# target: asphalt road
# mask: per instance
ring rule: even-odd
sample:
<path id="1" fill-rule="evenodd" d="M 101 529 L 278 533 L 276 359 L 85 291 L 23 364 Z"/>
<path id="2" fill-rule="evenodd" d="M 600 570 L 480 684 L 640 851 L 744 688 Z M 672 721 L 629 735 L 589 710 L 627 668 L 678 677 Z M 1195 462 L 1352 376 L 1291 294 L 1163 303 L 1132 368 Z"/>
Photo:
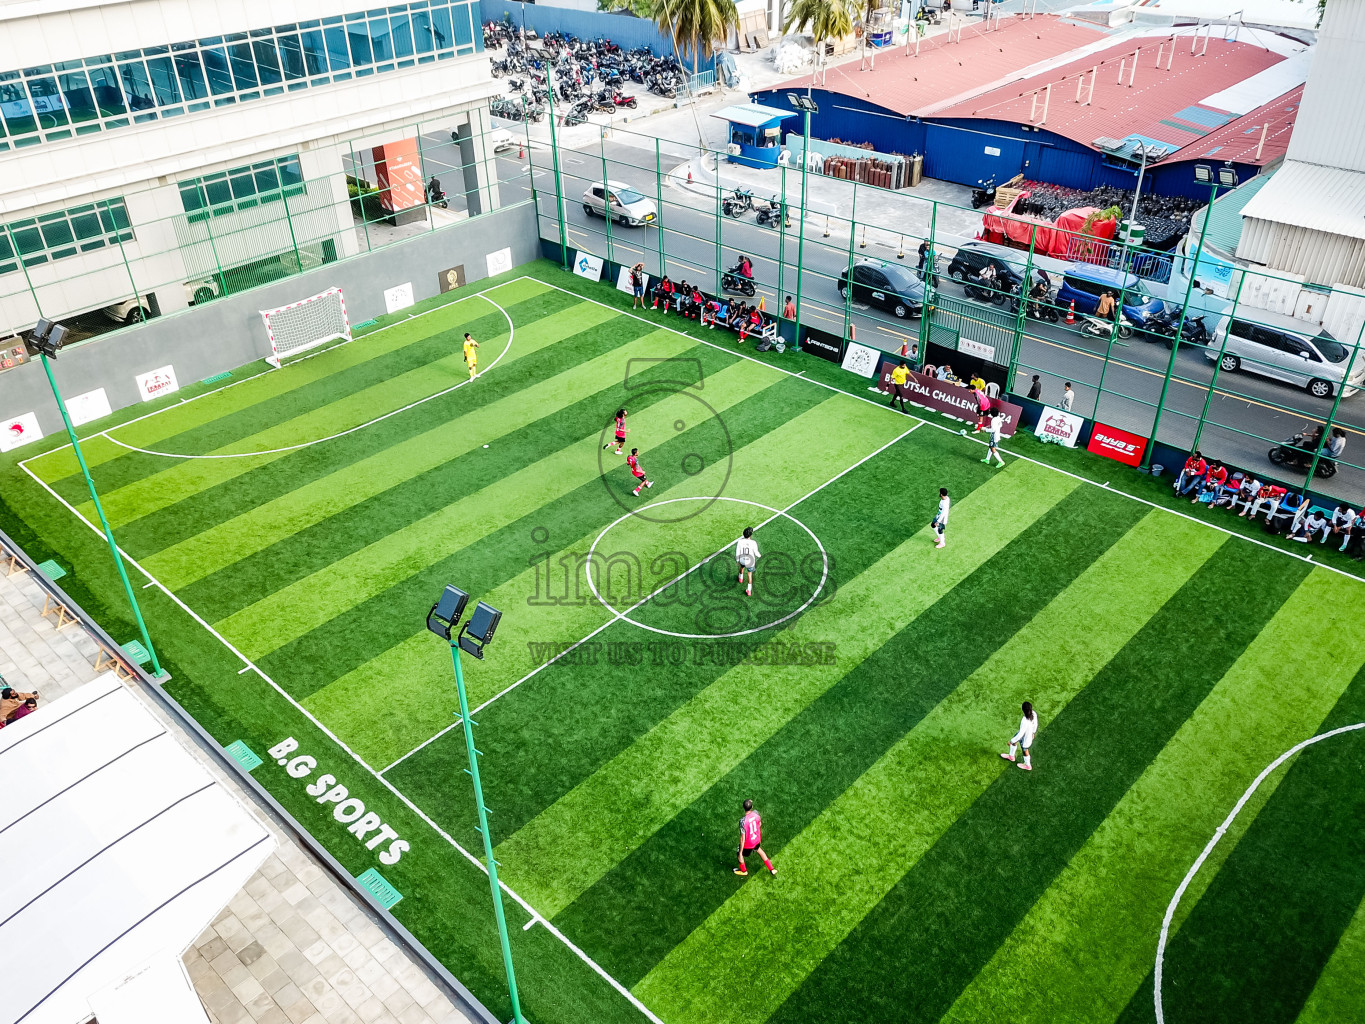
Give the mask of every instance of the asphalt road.
<path id="1" fill-rule="evenodd" d="M 1312 421 L 1321 422 L 1331 411 L 1332 401 L 1313 398 L 1306 391 L 1246 373 L 1220 374 L 1210 397 L 1215 367 L 1202 346 L 1182 345 L 1176 352 L 1171 381 L 1165 384 L 1171 353 L 1162 343 L 1147 343 L 1139 333 L 1126 342 L 1089 337 L 1072 328 L 1028 319 L 1020 348 L 1016 391 L 1025 391 L 1033 372 L 1042 378 L 1044 400 L 1058 401 L 1065 380 L 1074 384 L 1077 412 L 1146 436 L 1151 432 L 1154 411 L 1165 385 L 1167 396 L 1159 432 L 1162 441 L 1185 449 L 1193 443 L 1198 421 L 1207 403 L 1207 420 L 1198 441 L 1205 454 L 1282 480 L 1295 477 L 1268 460 L 1268 449 Z M 801 266 L 801 322 L 841 335 L 845 328 L 845 308 L 835 281 L 849 261 L 848 237 L 824 237 L 823 217 L 808 222 L 803 252 L 797 228 L 781 231 L 756 225 L 751 214 L 737 219 L 717 215 L 714 201 L 671 183 L 657 189 L 653 153 L 609 142 L 605 145 L 606 176 L 637 187 L 644 195 L 661 198 L 659 227 L 629 228 L 586 215 L 580 197 L 591 182 L 603 179 L 603 154 L 595 145 L 591 151 L 560 150 L 569 244 L 626 264 L 641 260 L 652 275 L 660 273 L 660 231 L 667 275 L 717 290 L 716 263 L 732 264 L 740 251 L 753 257 L 756 283 L 770 313 L 780 309 L 783 297 L 796 294 L 798 270 Z M 880 310 L 854 305 L 850 317 L 857 341 L 895 351 L 904 340 L 918 340 L 919 320 L 900 321 Z M 539 195 L 542 237 L 558 238 L 550 153 L 538 148 L 530 158 Z M 998 327 L 1000 311 L 969 302 L 962 326 L 963 336 L 1006 346 L 1010 331 Z M 1365 452 L 1365 395 L 1343 399 L 1337 420 L 1348 429 L 1347 459 Z M 1339 498 L 1365 502 L 1365 472 L 1343 465 L 1335 479 L 1316 483 Z M 528 195 L 530 177 L 525 162 L 500 159 L 505 201 Z M 964 300 L 961 289 L 942 277 L 942 294 Z M 904 262 L 912 267 L 916 256 L 910 248 Z M 854 243 L 853 257 L 865 256 Z"/>

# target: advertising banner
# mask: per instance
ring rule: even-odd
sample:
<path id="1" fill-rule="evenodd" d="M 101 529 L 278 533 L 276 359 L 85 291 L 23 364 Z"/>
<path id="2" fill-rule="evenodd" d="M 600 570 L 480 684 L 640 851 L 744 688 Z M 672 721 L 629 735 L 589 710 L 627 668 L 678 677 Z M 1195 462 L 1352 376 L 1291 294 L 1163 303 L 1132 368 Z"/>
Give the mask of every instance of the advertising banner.
<path id="1" fill-rule="evenodd" d="M 1046 405 L 1041 413 L 1034 433 L 1043 441 L 1061 444 L 1067 447 L 1075 447 L 1079 434 L 1084 422 L 1083 417 Z"/>
<path id="2" fill-rule="evenodd" d="M 1096 422 L 1093 426 L 1091 436 L 1087 447 L 1089 451 L 1100 454 L 1130 466 L 1137 466 L 1141 461 L 1147 441 L 1145 437 Z"/>
<path id="3" fill-rule="evenodd" d="M 488 276 L 494 276 L 504 273 L 513 269 L 513 259 L 511 246 L 486 254 L 486 261 Z"/>
<path id="4" fill-rule="evenodd" d="M 969 387 L 938 380 L 920 373 L 910 372 L 903 396 L 907 401 L 958 419 L 975 423 L 980 412 L 976 395 Z M 1002 430 L 1002 436 L 1008 437 L 1014 434 L 1021 420 L 1022 408 L 1001 399 L 993 399 L 993 407 L 1004 415 L 1005 421 Z M 899 361 L 883 355 L 880 367 L 878 389 L 890 395 L 892 388 L 891 373 Z"/>
<path id="5" fill-rule="evenodd" d="M 459 265 L 440 272 L 438 279 L 439 286 L 441 293 L 447 292 L 462 287 L 466 282 L 464 265 Z"/>
<path id="6" fill-rule="evenodd" d="M 372 151 L 381 205 L 387 212 L 394 213 L 425 205 L 425 188 L 417 141 L 414 137 L 374 147 Z"/>
<path id="7" fill-rule="evenodd" d="M 111 414 L 111 407 L 104 388 L 100 388 L 65 400 L 65 406 L 74 426 L 79 426 Z"/>
<path id="8" fill-rule="evenodd" d="M 415 301 L 411 281 L 385 290 L 385 301 L 387 313 L 393 313 L 400 309 L 413 305 Z"/>
<path id="9" fill-rule="evenodd" d="M 579 250 L 575 255 L 573 265 L 573 273 L 592 281 L 600 280 L 602 273 L 604 262 L 602 258 Z"/>
<path id="10" fill-rule="evenodd" d="M 880 351 L 850 341 L 847 347 L 842 364 L 842 368 L 865 378 L 872 378 L 876 373 L 879 361 L 882 355 Z"/>
<path id="11" fill-rule="evenodd" d="M 175 392 L 179 387 L 173 366 L 168 365 L 135 376 L 136 383 L 144 401 Z"/>
<path id="12" fill-rule="evenodd" d="M 4 422 L 0 427 L 0 452 L 7 452 L 43 437 L 35 413 L 30 412 Z"/>
<path id="13" fill-rule="evenodd" d="M 800 344 L 801 350 L 818 356 L 834 363 L 842 363 L 842 347 L 838 336 L 814 329 L 807 329 L 806 333 Z"/>
<path id="14" fill-rule="evenodd" d="M 989 362 L 995 362 L 995 347 L 967 338 L 958 338 L 958 351 L 965 355 L 981 358 Z"/>

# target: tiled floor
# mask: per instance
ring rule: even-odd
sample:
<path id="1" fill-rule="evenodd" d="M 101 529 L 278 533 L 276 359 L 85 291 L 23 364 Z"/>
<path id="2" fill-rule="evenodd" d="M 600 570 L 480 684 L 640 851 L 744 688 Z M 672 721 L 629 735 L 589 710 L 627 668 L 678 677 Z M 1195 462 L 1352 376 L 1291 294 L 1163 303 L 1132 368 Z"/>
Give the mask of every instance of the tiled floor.
<path id="1" fill-rule="evenodd" d="M 273 820 L 264 819 L 279 844 L 260 869 L 186 952 L 183 962 L 210 1018 L 218 1024 L 465 1024 L 470 1020 L 401 948 L 390 940 L 355 899 Z M 40 615 L 45 593 L 29 573 L 7 577 L 0 568 L 0 671 L 8 684 L 25 691 L 37 689 L 44 702 L 62 696 L 99 675 L 93 667 L 98 647 L 80 625 L 69 625 L 58 633 L 53 618 Z M 160 706 L 144 696 L 149 706 L 221 782 L 240 795 L 241 791 L 229 773 L 204 755 Z"/>

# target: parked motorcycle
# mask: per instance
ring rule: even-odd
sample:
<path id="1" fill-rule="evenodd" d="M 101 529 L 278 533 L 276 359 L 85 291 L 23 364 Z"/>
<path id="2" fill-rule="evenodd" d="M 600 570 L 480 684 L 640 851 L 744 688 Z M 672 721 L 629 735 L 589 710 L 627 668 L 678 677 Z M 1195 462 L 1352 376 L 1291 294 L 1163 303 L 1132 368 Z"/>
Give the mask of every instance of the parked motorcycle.
<path id="1" fill-rule="evenodd" d="M 636 97 L 632 95 L 625 95 L 618 90 L 614 90 L 611 97 L 614 106 L 630 109 L 636 109 L 638 105 Z"/>
<path id="2" fill-rule="evenodd" d="M 739 272 L 743 263 L 737 264 L 723 272 L 721 280 L 721 291 L 739 293 L 752 298 L 756 290 L 752 277 L 744 277 Z"/>
<path id="3" fill-rule="evenodd" d="M 1096 316 L 1086 315 L 1081 318 L 1080 327 L 1082 332 L 1095 337 L 1108 339 L 1113 331 L 1115 326 L 1114 321 Z M 1119 338 L 1124 339 L 1131 338 L 1133 331 L 1133 326 L 1126 316 L 1119 314 L 1118 319 L 1117 334 Z"/>
<path id="4" fill-rule="evenodd" d="M 996 188 L 993 177 L 978 181 L 978 186 L 972 190 L 971 204 L 974 209 L 979 209 L 995 202 L 996 194 Z"/>
<path id="5" fill-rule="evenodd" d="M 753 207 L 756 212 L 756 223 L 761 226 L 767 226 L 776 227 L 783 218 L 782 205 L 774 194 L 772 200 L 753 200 Z M 789 212 L 785 215 L 785 227 L 791 227 L 791 219 Z"/>
<path id="6" fill-rule="evenodd" d="M 1320 441 L 1321 429 L 1306 425 L 1302 430 L 1269 450 L 1268 457 L 1274 465 L 1306 471 L 1312 462 Z M 1318 460 L 1314 476 L 1329 478 L 1336 474 L 1337 466 L 1335 461 L 1323 454 Z"/>
<path id="7" fill-rule="evenodd" d="M 726 216 L 737 218 L 747 211 L 754 209 L 754 199 L 750 189 L 736 189 L 733 193 L 722 198 L 722 210 Z"/>
<path id="8" fill-rule="evenodd" d="M 1145 339 L 1150 341 L 1163 340 L 1168 348 L 1172 348 L 1177 326 L 1180 325 L 1182 342 L 1208 345 L 1212 340 L 1212 333 L 1208 328 L 1203 315 L 1187 316 L 1181 326 L 1179 307 L 1167 306 L 1163 313 L 1149 318 L 1143 326 Z"/>

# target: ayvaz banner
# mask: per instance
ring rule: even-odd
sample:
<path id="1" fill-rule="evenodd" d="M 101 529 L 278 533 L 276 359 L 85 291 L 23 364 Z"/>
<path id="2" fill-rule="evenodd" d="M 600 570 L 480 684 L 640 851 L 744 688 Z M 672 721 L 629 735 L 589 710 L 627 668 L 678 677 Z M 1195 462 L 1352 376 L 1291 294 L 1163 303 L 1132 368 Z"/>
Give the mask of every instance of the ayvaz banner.
<path id="1" fill-rule="evenodd" d="M 1090 452 L 1097 453 L 1130 466 L 1135 466 L 1140 464 L 1148 439 L 1124 430 L 1096 422 L 1092 428 L 1092 433 L 1087 447 Z"/>
<path id="2" fill-rule="evenodd" d="M 970 388 L 940 380 L 912 371 L 903 390 L 903 397 L 908 401 L 961 420 L 975 422 L 980 414 L 977 394 Z M 1008 437 L 1014 434 L 1020 422 L 1023 411 L 1021 407 L 998 398 L 992 400 L 992 408 L 1003 413 L 1005 417 L 1002 435 Z M 891 373 L 900 361 L 887 357 L 882 360 L 878 377 L 878 389 L 890 395 L 892 388 Z"/>
<path id="3" fill-rule="evenodd" d="M 1034 433 L 1043 441 L 1055 443 L 1074 448 L 1084 424 L 1084 419 L 1078 415 L 1045 405 L 1040 414 Z"/>

